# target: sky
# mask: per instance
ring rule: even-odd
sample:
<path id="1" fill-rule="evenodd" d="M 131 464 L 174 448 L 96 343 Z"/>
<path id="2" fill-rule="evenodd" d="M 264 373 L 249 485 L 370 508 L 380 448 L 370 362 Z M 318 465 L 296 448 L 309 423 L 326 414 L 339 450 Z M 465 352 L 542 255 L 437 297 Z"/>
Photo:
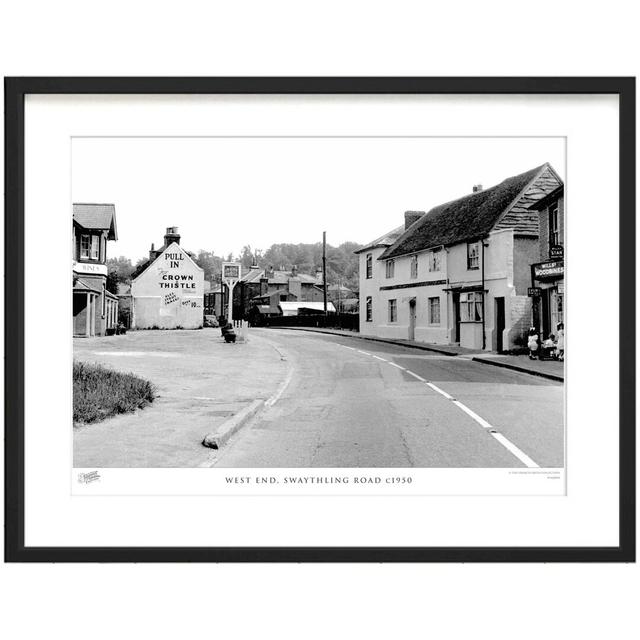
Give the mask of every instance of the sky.
<path id="1" fill-rule="evenodd" d="M 404 210 L 428 211 L 433 206 L 471 193 L 473 185 L 493 186 L 506 178 L 549 162 L 564 181 L 565 177 L 565 139 L 557 137 L 515 138 L 424 138 L 248 137 L 148 138 L 73 138 L 72 143 L 72 202 L 114 203 L 116 210 L 118 241 L 109 243 L 108 255 L 130 257 L 133 262 L 146 255 L 152 242 L 160 247 L 167 226 L 178 226 L 184 249 L 214 251 L 217 255 L 238 254 L 245 245 L 265 251 L 273 243 L 320 243 L 323 231 L 327 231 L 327 243 L 336 246 L 347 240 L 364 244 L 404 223 Z"/>

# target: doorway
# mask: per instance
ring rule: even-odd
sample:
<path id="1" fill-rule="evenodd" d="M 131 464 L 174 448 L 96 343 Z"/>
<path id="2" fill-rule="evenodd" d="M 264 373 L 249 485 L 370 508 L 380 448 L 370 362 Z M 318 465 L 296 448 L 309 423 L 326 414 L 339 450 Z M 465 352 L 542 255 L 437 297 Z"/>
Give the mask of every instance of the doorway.
<path id="1" fill-rule="evenodd" d="M 453 293 L 452 297 L 454 326 L 453 329 L 453 343 L 460 343 L 460 293 Z"/>
<path id="2" fill-rule="evenodd" d="M 409 302 L 409 322 L 408 339 L 412 341 L 415 340 L 415 335 L 416 313 L 416 298 L 411 298 Z"/>
<path id="3" fill-rule="evenodd" d="M 505 301 L 504 297 L 495 297 L 495 313 L 496 351 L 500 353 L 504 350 L 503 339 L 503 334 L 505 327 Z"/>

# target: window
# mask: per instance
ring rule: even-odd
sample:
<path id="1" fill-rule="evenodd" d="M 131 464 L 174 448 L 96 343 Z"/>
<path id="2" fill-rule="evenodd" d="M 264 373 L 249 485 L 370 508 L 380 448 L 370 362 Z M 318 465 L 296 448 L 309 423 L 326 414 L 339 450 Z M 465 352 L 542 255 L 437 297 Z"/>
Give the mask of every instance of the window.
<path id="1" fill-rule="evenodd" d="M 411 257 L 410 272 L 410 277 L 413 278 L 417 278 L 418 276 L 418 257 L 419 256 L 415 255 Z"/>
<path id="2" fill-rule="evenodd" d="M 371 255 L 370 253 L 366 255 L 366 278 L 371 280 L 372 276 L 372 253 Z"/>
<path id="3" fill-rule="evenodd" d="M 100 242 L 100 237 L 96 235 L 91 235 L 91 253 L 90 258 L 93 260 L 99 260 Z"/>
<path id="4" fill-rule="evenodd" d="M 440 324 L 440 297 L 429 297 L 428 300 L 429 320 L 429 324 L 433 324 L 435 325 Z"/>
<path id="5" fill-rule="evenodd" d="M 94 235 L 86 235 L 82 234 L 80 238 L 80 258 L 95 260 L 99 260 L 100 250 L 100 236 Z"/>
<path id="6" fill-rule="evenodd" d="M 479 242 L 472 243 L 467 243 L 467 269 L 470 270 L 479 269 Z"/>
<path id="7" fill-rule="evenodd" d="M 388 301 L 389 322 L 392 323 L 397 322 L 397 299 L 392 299 Z"/>
<path id="8" fill-rule="evenodd" d="M 436 249 L 438 250 L 431 251 L 429 255 L 429 272 L 435 272 L 440 271 L 441 267 L 441 249 Z"/>
<path id="9" fill-rule="evenodd" d="M 395 261 L 392 259 L 386 261 L 386 277 L 387 279 L 392 278 L 394 277 L 395 265 Z"/>
<path id="10" fill-rule="evenodd" d="M 370 296 L 366 298 L 366 322 L 372 322 L 372 297 Z"/>
<path id="11" fill-rule="evenodd" d="M 89 259 L 90 255 L 91 236 L 87 235 L 80 235 L 80 257 L 83 258 Z"/>
<path id="12" fill-rule="evenodd" d="M 483 294 L 479 292 L 460 293 L 460 312 L 461 320 L 467 322 L 478 322 L 482 320 L 482 306 Z"/>
<path id="13" fill-rule="evenodd" d="M 551 249 L 551 247 L 559 245 L 558 211 L 558 205 L 557 203 L 552 206 L 548 209 L 549 227 L 549 245 Z"/>

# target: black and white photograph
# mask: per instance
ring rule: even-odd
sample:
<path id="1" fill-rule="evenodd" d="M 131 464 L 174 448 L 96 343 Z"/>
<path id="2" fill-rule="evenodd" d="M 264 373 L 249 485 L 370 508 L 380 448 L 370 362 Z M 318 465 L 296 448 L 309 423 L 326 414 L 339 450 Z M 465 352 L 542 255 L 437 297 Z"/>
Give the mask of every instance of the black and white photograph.
<path id="1" fill-rule="evenodd" d="M 24 391 L 19 376 L 8 377 L 9 417 L 25 431 L 7 431 L 10 471 L 20 483 L 9 497 L 17 514 L 9 538 L 20 557 L 309 561 L 519 561 L 627 558 L 632 507 L 626 480 L 633 465 L 629 426 L 630 335 L 620 313 L 629 318 L 631 297 L 624 295 L 635 254 L 630 226 L 629 149 L 620 125 L 630 128 L 624 80 L 418 80 L 413 81 L 245 79 L 146 82 L 129 80 L 17 80 L 13 81 L 18 135 L 8 185 L 25 183 L 24 193 L 9 187 L 17 242 L 7 244 L 10 273 L 7 302 L 25 315 L 5 315 L 16 372 L 24 336 Z M 594 246 L 607 232 L 606 259 L 594 261 Z M 65 286 L 46 287 L 44 274 Z M 580 95 L 546 95 L 571 89 Z"/>
<path id="2" fill-rule="evenodd" d="M 565 316 L 565 219 L 566 138 L 560 136 L 500 137 L 362 136 L 78 137 L 71 139 L 71 239 L 73 255 L 73 462 L 81 485 L 92 481 L 91 470 L 116 468 L 339 469 L 395 469 L 402 482 L 412 480 L 400 471 L 418 468 L 493 469 L 543 469 L 558 475 L 565 467 L 565 365 L 572 327 Z M 299 482 L 341 482 L 338 474 L 308 475 Z M 561 475 L 553 491 L 565 491 Z"/>

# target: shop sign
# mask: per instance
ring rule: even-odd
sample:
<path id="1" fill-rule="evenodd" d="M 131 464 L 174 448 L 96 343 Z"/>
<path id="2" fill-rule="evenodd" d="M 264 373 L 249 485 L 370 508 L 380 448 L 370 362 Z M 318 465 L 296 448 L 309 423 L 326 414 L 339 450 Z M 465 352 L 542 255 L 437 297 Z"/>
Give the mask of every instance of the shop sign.
<path id="1" fill-rule="evenodd" d="M 528 296 L 531 297 L 540 297 L 542 292 L 541 288 L 537 287 L 529 287 L 527 291 L 528 291 Z"/>
<path id="2" fill-rule="evenodd" d="M 555 245 L 551 247 L 550 248 L 549 257 L 553 259 L 557 259 L 562 260 L 564 257 L 564 247 L 561 245 Z"/>
<path id="3" fill-rule="evenodd" d="M 89 274 L 98 275 L 107 275 L 107 266 L 103 264 L 95 264 L 87 263 L 75 262 L 73 266 L 73 271 L 77 273 Z"/>
<path id="4" fill-rule="evenodd" d="M 538 279 L 559 277 L 564 275 L 564 265 L 563 261 L 549 261 L 533 265 L 534 273 L 534 277 Z"/>

